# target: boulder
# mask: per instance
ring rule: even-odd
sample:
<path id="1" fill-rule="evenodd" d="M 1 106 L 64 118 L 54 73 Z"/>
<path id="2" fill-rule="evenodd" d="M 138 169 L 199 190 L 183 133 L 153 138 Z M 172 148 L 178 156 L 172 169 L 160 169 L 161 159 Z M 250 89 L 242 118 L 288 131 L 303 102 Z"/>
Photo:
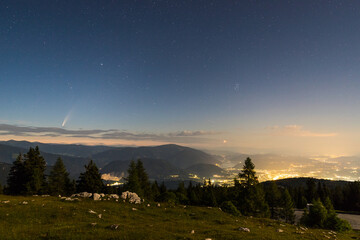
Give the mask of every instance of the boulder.
<path id="1" fill-rule="evenodd" d="M 93 196 L 93 200 L 96 201 L 100 200 L 101 196 L 100 194 L 96 193 L 94 193 Z"/>
<path id="2" fill-rule="evenodd" d="M 141 199 L 137 194 L 132 192 L 127 191 L 122 193 L 121 198 L 125 200 L 128 200 L 129 203 L 140 204 L 141 204 Z"/>
<path id="3" fill-rule="evenodd" d="M 119 199 L 119 196 L 116 194 L 110 194 L 109 196 L 110 198 Z"/>

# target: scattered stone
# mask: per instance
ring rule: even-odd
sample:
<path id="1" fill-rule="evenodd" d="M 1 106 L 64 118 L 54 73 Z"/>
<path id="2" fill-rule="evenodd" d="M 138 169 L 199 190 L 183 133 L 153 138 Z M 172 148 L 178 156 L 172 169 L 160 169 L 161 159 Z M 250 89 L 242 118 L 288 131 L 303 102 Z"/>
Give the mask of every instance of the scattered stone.
<path id="1" fill-rule="evenodd" d="M 22 202 L 23 205 L 27 205 L 29 203 L 25 201 Z"/>
<path id="2" fill-rule="evenodd" d="M 100 193 L 101 198 L 102 197 L 105 197 L 105 194 L 104 193 Z"/>
<path id="3" fill-rule="evenodd" d="M 280 226 L 285 227 L 287 225 L 283 224 L 280 224 Z"/>
<path id="4" fill-rule="evenodd" d="M 96 212 L 90 209 L 89 209 L 88 213 L 92 214 L 96 214 Z"/>
<path id="5" fill-rule="evenodd" d="M 57 196 L 60 198 L 63 196 L 59 195 Z"/>
<path id="6" fill-rule="evenodd" d="M 91 223 L 90 225 L 93 227 L 94 227 L 98 224 L 96 223 Z"/>
<path id="7" fill-rule="evenodd" d="M 119 199 L 119 196 L 116 194 L 110 194 L 109 196 L 110 198 Z"/>
<path id="8" fill-rule="evenodd" d="M 102 214 L 99 214 L 98 217 L 99 218 L 101 219 L 102 218 Z"/>
<path id="9" fill-rule="evenodd" d="M 250 232 L 250 229 L 245 227 L 241 227 L 240 226 L 239 231 L 247 232 Z"/>
<path id="10" fill-rule="evenodd" d="M 93 200 L 96 201 L 100 200 L 101 196 L 99 195 L 101 194 L 95 193 L 93 195 Z"/>
<path id="11" fill-rule="evenodd" d="M 281 229 L 277 229 L 277 232 L 282 233 L 284 231 Z"/>
<path id="12" fill-rule="evenodd" d="M 159 202 L 157 205 L 157 207 L 160 207 L 161 206 Z"/>
<path id="13" fill-rule="evenodd" d="M 31 201 L 34 202 L 36 200 L 32 199 Z"/>
<path id="14" fill-rule="evenodd" d="M 6 201 L 1 202 L 6 204 L 9 203 L 11 202 L 9 200 L 4 200 Z"/>
<path id="15" fill-rule="evenodd" d="M 204 240 L 213 240 L 211 238 L 207 238 Z"/>
<path id="16" fill-rule="evenodd" d="M 129 203 L 140 204 L 141 204 L 141 199 L 137 194 L 132 192 L 127 191 L 122 193 L 121 198 L 124 200 L 128 200 Z"/>
<path id="17" fill-rule="evenodd" d="M 41 197 L 49 197 L 51 195 L 41 195 Z"/>
<path id="18" fill-rule="evenodd" d="M 150 204 L 147 204 L 147 207 L 150 207 Z"/>
<path id="19" fill-rule="evenodd" d="M 137 211 L 139 209 L 133 208 L 132 209 L 133 211 Z"/>
<path id="20" fill-rule="evenodd" d="M 109 227 L 114 230 L 118 229 L 119 225 L 117 224 L 113 224 Z"/>
<path id="21" fill-rule="evenodd" d="M 191 230 L 191 234 L 194 234 L 196 232 L 193 230 Z"/>

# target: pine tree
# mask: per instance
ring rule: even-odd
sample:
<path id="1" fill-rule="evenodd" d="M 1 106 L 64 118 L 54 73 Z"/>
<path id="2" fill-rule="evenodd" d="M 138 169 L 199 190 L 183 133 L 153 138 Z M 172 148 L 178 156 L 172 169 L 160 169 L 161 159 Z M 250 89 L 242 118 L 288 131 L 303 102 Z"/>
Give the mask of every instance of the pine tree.
<path id="1" fill-rule="evenodd" d="M 294 204 L 290 195 L 287 189 L 285 189 L 284 193 L 283 191 L 282 202 L 282 206 L 281 215 L 285 222 L 290 223 L 294 223 L 295 219 L 294 210 Z"/>
<path id="2" fill-rule="evenodd" d="M 95 163 L 91 160 L 90 160 L 89 164 L 84 166 L 86 170 L 85 172 L 80 174 L 79 180 L 76 182 L 78 183 L 77 188 L 78 191 L 81 192 L 100 193 L 104 188 L 104 185 L 102 181 L 101 176 L 97 167 Z"/>
<path id="3" fill-rule="evenodd" d="M 37 145 L 35 148 L 30 147 L 28 153 L 24 155 L 24 169 L 25 185 L 26 191 L 25 189 L 25 194 L 40 194 L 44 192 L 46 185 L 46 180 L 44 172 L 46 167 L 46 163 L 44 159 L 40 154 L 40 151 Z"/>
<path id="4" fill-rule="evenodd" d="M 7 181 L 7 185 L 8 185 L 7 189 L 7 193 L 11 195 L 16 195 L 25 194 L 25 173 L 23 157 L 21 152 L 13 163 L 13 166 L 11 167 Z"/>
<path id="5" fill-rule="evenodd" d="M 151 199 L 152 198 L 151 193 L 151 185 L 147 174 L 143 165 L 142 161 L 139 159 L 136 164 L 136 169 L 139 180 L 141 190 L 140 194 L 142 194 L 141 198 L 142 197 L 143 197 L 147 199 Z"/>
<path id="6" fill-rule="evenodd" d="M 54 196 L 59 195 L 66 195 L 69 191 L 70 186 L 71 182 L 70 181 L 68 172 L 67 172 L 65 167 L 61 158 L 59 157 L 56 162 L 49 176 L 49 193 Z"/>
<path id="7" fill-rule="evenodd" d="M 279 205 L 279 201 L 281 197 L 281 194 L 275 181 L 271 181 L 270 185 L 267 190 L 266 188 L 266 193 L 265 198 L 270 208 L 271 218 L 276 219 L 278 216 L 278 214 L 276 210 Z"/>
<path id="8" fill-rule="evenodd" d="M 126 178 L 127 182 L 126 186 L 129 191 L 137 193 L 137 195 L 142 196 L 143 196 L 143 191 L 142 193 L 141 185 L 139 177 L 138 172 L 136 165 L 134 161 L 131 161 L 128 171 L 128 177 Z"/>
<path id="9" fill-rule="evenodd" d="M 255 169 L 255 165 L 254 165 L 249 157 L 245 160 L 245 163 L 242 171 L 239 175 L 241 185 L 245 188 L 250 188 L 250 187 L 255 185 L 258 184 L 258 179 L 256 175 Z"/>
<path id="10" fill-rule="evenodd" d="M 160 194 L 159 186 L 158 185 L 157 181 L 154 181 L 151 186 L 152 198 L 152 200 L 156 199 Z"/>
<path id="11" fill-rule="evenodd" d="M 261 217 L 268 217 L 269 213 L 269 207 L 265 200 L 265 195 L 261 185 L 259 184 L 257 176 L 256 177 L 255 167 L 250 158 L 247 158 L 244 165 L 241 173 L 239 173 L 241 188 L 239 193 L 238 204 L 241 212 L 245 215 L 253 215 Z"/>

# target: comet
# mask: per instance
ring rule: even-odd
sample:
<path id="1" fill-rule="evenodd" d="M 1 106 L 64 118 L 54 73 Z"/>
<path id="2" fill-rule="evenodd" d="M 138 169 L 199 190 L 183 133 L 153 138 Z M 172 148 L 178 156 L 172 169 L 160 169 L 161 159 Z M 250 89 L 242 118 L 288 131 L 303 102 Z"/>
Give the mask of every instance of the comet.
<path id="1" fill-rule="evenodd" d="M 71 110 L 66 116 L 63 121 L 61 126 L 64 127 L 69 119 L 71 115 L 71 111 L 72 112 Z"/>

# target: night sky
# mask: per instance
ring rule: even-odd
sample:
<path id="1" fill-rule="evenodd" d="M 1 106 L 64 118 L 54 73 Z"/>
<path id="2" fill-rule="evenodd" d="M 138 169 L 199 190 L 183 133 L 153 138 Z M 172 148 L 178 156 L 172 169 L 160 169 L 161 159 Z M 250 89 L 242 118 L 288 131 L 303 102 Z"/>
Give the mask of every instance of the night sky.
<path id="1" fill-rule="evenodd" d="M 358 154 L 360 141 L 360 2 L 354 1 L 167 1 L 5 1 L 0 1 L 0 137 L 5 140 L 16 139 L 50 142 L 65 142 L 136 145 L 153 145 L 172 143 L 205 148 L 233 150 L 240 152 L 271 152 L 340 155 Z"/>

